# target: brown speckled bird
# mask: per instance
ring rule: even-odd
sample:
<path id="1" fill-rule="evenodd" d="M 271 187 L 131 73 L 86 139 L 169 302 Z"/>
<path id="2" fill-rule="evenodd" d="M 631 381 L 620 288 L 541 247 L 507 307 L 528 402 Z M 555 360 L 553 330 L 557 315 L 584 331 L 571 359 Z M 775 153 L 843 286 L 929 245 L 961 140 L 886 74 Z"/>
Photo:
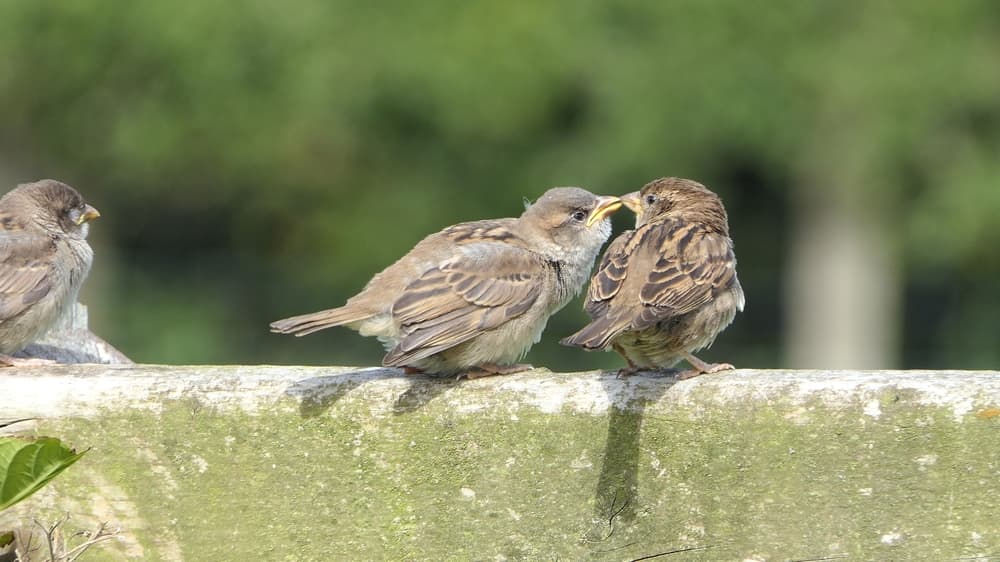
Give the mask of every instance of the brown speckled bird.
<path id="1" fill-rule="evenodd" d="M 64 183 L 49 179 L 20 185 L 0 198 L 0 364 L 11 365 L 39 364 L 42 360 L 16 359 L 9 356 L 44 334 L 77 299 L 79 290 L 91 267 L 94 254 L 86 240 L 89 228 L 88 222 L 100 216 L 97 210 L 86 203 L 77 191 Z"/>
<path id="2" fill-rule="evenodd" d="M 734 368 L 728 364 L 708 364 L 691 354 L 711 345 L 717 336 L 745 306 L 745 297 L 736 273 L 736 262 L 725 210 L 719 197 L 700 183 L 691 180 L 671 177 L 654 180 L 638 191 L 622 196 L 622 202 L 636 213 L 636 228 L 623 233 L 612 242 L 591 282 L 585 307 L 592 320 L 590 324 L 560 343 L 592 350 L 615 349 L 629 364 L 619 374 L 626 375 L 645 368 L 668 368 L 684 358 L 694 368 L 681 374 L 680 379 Z"/>
<path id="3" fill-rule="evenodd" d="M 612 232 L 608 215 L 622 206 L 618 197 L 601 197 L 576 187 L 550 189 L 518 217 L 462 223 L 426 237 L 405 256 L 378 274 L 342 307 L 272 322 L 271 331 L 299 336 L 342 324 L 366 336 L 376 336 L 386 348 L 384 366 L 404 367 L 408 372 L 459 373 L 471 377 L 518 372 L 531 366 L 514 364 L 538 341 L 549 317 L 581 291 L 599 251 Z"/>

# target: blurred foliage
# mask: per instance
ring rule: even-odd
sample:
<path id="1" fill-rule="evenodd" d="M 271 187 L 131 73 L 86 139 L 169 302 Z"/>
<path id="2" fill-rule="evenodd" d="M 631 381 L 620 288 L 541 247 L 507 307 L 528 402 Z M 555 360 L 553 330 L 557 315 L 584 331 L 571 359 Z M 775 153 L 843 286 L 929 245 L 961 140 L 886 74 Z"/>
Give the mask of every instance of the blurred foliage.
<path id="1" fill-rule="evenodd" d="M 795 189 L 811 189 L 811 178 L 833 174 L 853 180 L 840 186 L 887 209 L 905 269 L 905 365 L 985 367 L 1000 360 L 995 331 L 998 314 L 1000 168 L 1000 4 L 987 0 L 894 3 L 777 1 L 763 5 L 732 0 L 499 2 L 310 0 L 230 2 L 93 0 L 85 3 L 0 2 L 0 166 L 12 181 L 57 177 L 77 186 L 104 214 L 91 231 L 99 260 L 85 292 L 95 330 L 137 360 L 149 362 L 215 362 L 376 363 L 382 353 L 378 343 L 339 328 L 300 340 L 268 334 L 268 320 L 337 305 L 425 235 L 459 221 L 519 214 L 522 200 L 555 185 L 580 185 L 602 193 L 624 193 L 662 175 L 693 176 L 720 192 L 729 210 L 749 307 L 706 357 L 747 365 L 776 366 L 780 363 L 783 270 Z M 555 344 L 585 319 L 576 302 L 554 318 L 529 360 L 562 368 L 620 364 L 612 354 L 587 355 Z M 624 214 L 615 221 L 619 230 L 632 220 Z"/>

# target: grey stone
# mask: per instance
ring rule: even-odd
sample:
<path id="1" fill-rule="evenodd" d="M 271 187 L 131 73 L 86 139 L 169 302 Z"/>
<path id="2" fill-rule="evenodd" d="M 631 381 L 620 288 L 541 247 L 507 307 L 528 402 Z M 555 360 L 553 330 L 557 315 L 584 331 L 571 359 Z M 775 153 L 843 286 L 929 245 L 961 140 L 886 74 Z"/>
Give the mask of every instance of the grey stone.
<path id="1" fill-rule="evenodd" d="M 46 359 L 68 364 L 76 363 L 131 364 L 131 360 L 110 344 L 90 331 L 88 325 L 88 315 L 86 306 L 77 303 L 57 324 L 38 341 L 30 344 L 20 351 L 14 354 L 14 357 Z"/>

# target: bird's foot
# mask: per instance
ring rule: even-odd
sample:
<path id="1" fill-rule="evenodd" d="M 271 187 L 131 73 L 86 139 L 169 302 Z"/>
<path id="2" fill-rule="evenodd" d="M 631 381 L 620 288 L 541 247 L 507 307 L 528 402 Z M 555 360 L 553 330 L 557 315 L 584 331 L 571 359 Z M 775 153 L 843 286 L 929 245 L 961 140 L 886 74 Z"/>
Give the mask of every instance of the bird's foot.
<path id="1" fill-rule="evenodd" d="M 616 376 L 619 380 L 633 375 L 644 370 L 642 367 L 637 366 L 627 354 L 624 348 L 617 344 L 613 344 L 612 348 L 627 362 L 627 367 L 618 370 Z"/>
<path id="2" fill-rule="evenodd" d="M 423 374 L 425 370 L 418 368 L 414 367 L 404 366 L 402 368 L 404 375 L 410 375 Z"/>
<path id="3" fill-rule="evenodd" d="M 24 358 L 14 357 L 4 354 L 0 354 L 0 367 L 28 367 L 54 365 L 59 363 L 56 361 L 47 359 L 35 358 Z"/>
<path id="4" fill-rule="evenodd" d="M 634 375 L 644 370 L 643 368 L 635 365 L 631 365 L 620 369 L 616 372 L 616 379 L 623 379 Z"/>
<path id="5" fill-rule="evenodd" d="M 469 369 L 457 375 L 457 380 L 468 379 L 470 380 L 492 376 L 507 375 L 526 371 L 534 369 L 533 365 L 527 364 L 499 365 L 491 363 L 485 363 Z"/>
<path id="6" fill-rule="evenodd" d="M 683 358 L 695 368 L 681 372 L 678 376 L 678 380 L 685 380 L 705 374 L 709 374 L 729 370 L 733 370 L 736 368 L 732 365 L 727 363 L 709 364 L 701 360 L 689 353 L 685 353 Z"/>

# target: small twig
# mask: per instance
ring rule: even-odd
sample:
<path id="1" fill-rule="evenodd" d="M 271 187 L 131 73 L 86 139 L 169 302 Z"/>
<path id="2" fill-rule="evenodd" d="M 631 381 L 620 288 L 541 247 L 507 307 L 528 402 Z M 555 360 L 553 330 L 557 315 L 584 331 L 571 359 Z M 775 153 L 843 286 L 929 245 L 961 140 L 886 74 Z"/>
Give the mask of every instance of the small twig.
<path id="1" fill-rule="evenodd" d="M 608 540 L 615 533 L 614 520 L 628 507 L 630 500 L 626 497 L 622 506 L 616 510 L 615 506 L 617 502 L 619 489 L 616 488 L 614 492 L 610 509 L 611 513 L 607 521 L 609 528 L 608 534 L 599 539 L 584 538 L 589 542 L 596 543 Z"/>
<path id="2" fill-rule="evenodd" d="M 645 556 L 631 560 L 630 562 L 638 562 L 664 556 L 680 553 L 704 550 L 706 550 L 713 547 L 713 545 L 705 545 L 707 546 L 692 547 L 673 550 Z"/>
<path id="3" fill-rule="evenodd" d="M 18 419 L 4 422 L 0 423 L 0 428 L 2 428 L 18 423 L 34 420 L 38 418 L 21 418 L 23 419 Z"/>
<path id="4" fill-rule="evenodd" d="M 63 557 L 65 562 L 74 562 L 94 545 L 110 540 L 119 534 L 121 529 L 119 528 L 112 531 L 107 531 L 108 522 L 102 522 L 96 532 L 81 531 L 75 535 L 86 536 L 88 540 L 67 552 Z"/>
<path id="5" fill-rule="evenodd" d="M 618 490 L 616 488 L 611 506 L 612 512 L 608 520 L 609 534 L 601 540 L 606 540 L 612 536 L 614 532 L 614 519 L 620 515 L 628 506 L 630 502 L 628 497 L 626 497 L 620 509 L 615 510 L 615 505 L 617 501 L 618 494 Z"/>
<path id="6" fill-rule="evenodd" d="M 41 528 L 47 542 L 50 560 L 56 560 L 55 552 L 56 550 L 54 542 L 54 535 L 56 527 L 64 520 L 61 520 L 53 523 L 51 527 L 47 527 L 33 517 L 32 520 L 35 525 Z"/>
<path id="7" fill-rule="evenodd" d="M 30 560 L 29 555 L 40 548 L 33 545 L 35 533 L 28 531 L 27 534 L 27 541 L 23 548 L 19 547 L 16 547 L 15 552 L 17 556 L 17 560 Z"/>
<path id="8" fill-rule="evenodd" d="M 815 562 L 835 560 L 840 559 L 847 558 L 848 556 L 846 553 L 842 553 L 824 557 L 803 559 L 789 560 L 789 562 Z"/>
<path id="9" fill-rule="evenodd" d="M 85 537 L 85 541 L 73 548 L 68 550 L 68 541 L 64 539 L 57 539 L 57 535 L 63 536 L 58 529 L 70 519 L 68 514 L 47 527 L 33 517 L 32 522 L 41 529 L 48 545 L 49 556 L 47 560 L 51 562 L 75 562 L 92 546 L 109 540 L 119 535 L 121 531 L 121 527 L 108 531 L 108 522 L 101 522 L 96 531 L 81 530 L 73 534 L 71 538 L 80 537 Z M 29 536 L 28 548 L 30 548 L 34 533 Z"/>

